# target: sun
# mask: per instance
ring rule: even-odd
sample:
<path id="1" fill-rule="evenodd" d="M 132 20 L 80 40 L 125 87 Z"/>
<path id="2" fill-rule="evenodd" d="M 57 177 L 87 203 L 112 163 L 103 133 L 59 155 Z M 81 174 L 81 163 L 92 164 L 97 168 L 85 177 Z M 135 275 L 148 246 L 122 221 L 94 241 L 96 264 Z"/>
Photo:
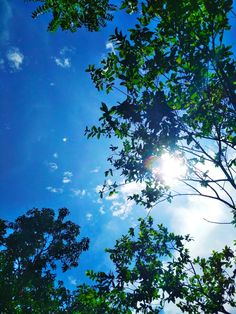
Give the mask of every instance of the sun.
<path id="1" fill-rule="evenodd" d="M 187 169 L 184 158 L 178 153 L 176 151 L 173 155 L 167 152 L 158 157 L 153 156 L 149 157 L 145 163 L 146 168 L 148 168 L 151 172 L 154 178 L 162 182 L 167 185 L 172 185 L 176 183 L 177 181 L 185 176 L 187 172 Z"/>
<path id="2" fill-rule="evenodd" d="M 165 183 L 169 185 L 174 183 L 179 179 L 183 178 L 186 175 L 187 169 L 184 159 L 182 157 L 175 155 L 171 155 L 168 153 L 166 153 L 161 156 L 160 168 L 161 176 L 162 176 Z"/>

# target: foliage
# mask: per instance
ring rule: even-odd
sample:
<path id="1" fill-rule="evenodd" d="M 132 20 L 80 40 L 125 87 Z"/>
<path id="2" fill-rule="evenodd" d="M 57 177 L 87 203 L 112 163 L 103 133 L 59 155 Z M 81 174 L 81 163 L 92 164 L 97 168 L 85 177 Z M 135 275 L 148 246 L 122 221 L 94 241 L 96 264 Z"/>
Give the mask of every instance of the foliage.
<path id="1" fill-rule="evenodd" d="M 111 146 L 112 153 L 109 159 L 112 166 L 111 173 L 116 169 L 124 176 L 127 182 L 136 181 L 145 183 L 146 187 L 139 195 L 130 196 L 137 202 L 150 208 L 163 199 L 171 200 L 175 195 L 198 195 L 218 200 L 227 205 L 235 217 L 235 202 L 230 191 L 236 189 L 235 177 L 236 123 L 236 82 L 235 62 L 230 47 L 225 44 L 224 33 L 230 29 L 229 14 L 232 9 L 232 0 L 194 1 L 179 1 L 166 0 L 164 1 L 131 1 L 142 12 L 135 26 L 125 35 L 117 29 L 110 39 L 114 45 L 116 53 L 110 53 L 106 59 L 102 60 L 100 69 L 91 64 L 88 69 L 96 87 L 109 93 L 120 85 L 125 96 L 125 100 L 112 106 L 102 103 L 101 126 L 85 130 L 88 137 L 104 135 L 110 137 L 114 135 L 122 141 L 123 148 Z M 175 193 L 170 192 L 161 175 L 146 166 L 150 157 L 158 169 L 160 156 L 167 152 L 183 159 L 188 168 L 188 172 L 182 180 L 182 191 Z M 217 167 L 220 174 L 216 179 L 209 169 Z M 118 184 L 109 186 L 110 191 L 116 190 Z M 208 188 L 206 192 L 202 192 L 202 187 Z"/>
<path id="2" fill-rule="evenodd" d="M 60 209 L 57 217 L 52 209 L 45 208 L 41 210 L 35 209 L 30 210 L 24 215 L 19 217 L 12 223 L 1 220 L 0 225 L 1 244 L 0 259 L 0 313 L 65 313 L 65 308 L 69 306 L 71 299 L 70 292 L 64 288 L 63 284 L 60 280 L 56 285 L 56 269 L 61 265 L 63 273 L 72 267 L 78 266 L 78 261 L 81 253 L 88 249 L 89 240 L 86 237 L 79 241 L 78 238 L 80 231 L 80 227 L 69 220 L 64 221 L 69 212 L 66 208 Z"/>
<path id="3" fill-rule="evenodd" d="M 72 0 L 74 1 L 61 0 L 57 1 L 53 0 L 26 0 L 29 1 L 36 2 L 40 2 L 40 5 L 33 11 L 32 16 L 34 19 L 43 14 L 51 12 L 52 18 L 48 26 L 48 30 L 53 32 L 56 31 L 60 26 L 62 30 L 69 30 L 75 32 L 77 28 L 86 27 L 90 31 L 98 31 L 102 27 L 106 26 L 106 21 L 111 21 L 113 17 L 111 13 L 115 8 L 115 6 L 110 4 L 108 0 Z"/>
<path id="4" fill-rule="evenodd" d="M 68 209 L 60 209 L 57 219 L 52 209 L 34 209 L 16 219 L 15 223 L 0 222 L 1 245 L 0 260 L 0 277 L 1 281 L 0 298 L 0 305 L 1 313 L 60 313 L 97 314 L 104 313 L 111 314 L 152 313 L 159 313 L 166 303 L 173 302 L 185 313 L 227 313 L 226 306 L 236 306 L 235 299 L 235 282 L 236 272 L 234 268 L 236 255 L 229 247 L 225 247 L 221 252 L 213 252 L 209 258 L 197 258 L 192 260 L 185 245 L 191 240 L 189 236 L 178 236 L 168 232 L 166 228 L 159 224 L 155 229 L 151 216 L 147 220 L 139 219 L 139 229 L 130 228 L 127 235 L 116 241 L 115 248 L 107 250 L 114 265 L 115 270 L 109 273 L 88 271 L 88 276 L 96 282 L 94 286 L 83 284 L 72 294 L 65 289 L 62 282 L 55 283 L 55 272 L 58 262 L 62 263 L 63 271 L 77 265 L 77 261 L 82 251 L 88 248 L 88 239 L 76 240 L 79 233 L 79 227 L 70 221 L 63 222 L 68 213 Z"/>
<path id="5" fill-rule="evenodd" d="M 186 243 L 190 241 L 189 236 L 176 236 L 160 224 L 157 228 L 153 228 L 153 221 L 150 216 L 147 221 L 140 219 L 139 230 L 130 227 L 128 234 L 117 240 L 114 249 L 107 249 L 116 271 L 108 273 L 88 271 L 88 276 L 96 282 L 93 287 L 83 285 L 79 287 L 77 300 L 75 306 L 78 314 L 89 313 L 126 313 L 159 313 L 166 303 L 173 302 L 185 313 L 228 313 L 226 309 L 229 305 L 235 308 L 235 284 L 236 272 L 234 268 L 236 255 L 229 247 L 225 247 L 221 252 L 213 252 L 209 258 L 197 258 L 192 260 L 186 247 Z"/>
<path id="6" fill-rule="evenodd" d="M 108 93 L 119 90 L 126 96 L 122 102 L 110 106 L 103 102 L 101 106 L 102 115 L 100 119 L 101 124 L 85 130 L 88 137 L 115 136 L 121 140 L 122 148 L 111 146 L 111 155 L 108 159 L 112 167 L 105 173 L 113 175 L 116 169 L 124 177 L 126 182 L 143 182 L 145 186 L 140 194 L 129 196 L 138 203 L 150 208 L 164 199 L 171 201 L 174 196 L 185 194 L 203 196 L 221 201 L 232 210 L 234 223 L 236 213 L 234 200 L 229 190 L 236 189 L 235 177 L 236 123 L 236 96 L 235 92 L 236 84 L 235 62 L 230 47 L 226 45 L 224 37 L 226 31 L 230 30 L 229 14 L 232 10 L 232 0 L 189 0 L 176 2 L 172 0 L 154 1 L 122 0 L 116 7 L 107 1 L 72 1 L 69 6 L 65 0 L 43 0 L 44 4 L 33 13 L 33 18 L 48 10 L 53 11 L 54 19 L 49 25 L 49 30 L 56 30 L 58 25 L 73 32 L 85 24 L 91 32 L 105 25 L 105 20 L 111 20 L 111 10 L 124 10 L 129 14 L 136 13 L 136 24 L 125 35 L 117 28 L 110 39 L 115 48 L 115 52 L 109 53 L 108 57 L 102 60 L 100 69 L 91 64 L 88 70 L 97 89 L 104 90 Z M 163 175 L 147 166 L 149 159 L 158 169 L 161 157 L 166 151 L 183 159 L 188 168 L 188 172 L 182 180 L 182 189 L 176 193 L 171 191 L 163 179 Z M 115 192 L 119 184 L 115 181 L 111 186 L 105 183 L 104 190 Z M 222 173 L 216 178 L 207 169 L 216 167 Z M 202 187 L 207 188 L 205 193 Z"/>

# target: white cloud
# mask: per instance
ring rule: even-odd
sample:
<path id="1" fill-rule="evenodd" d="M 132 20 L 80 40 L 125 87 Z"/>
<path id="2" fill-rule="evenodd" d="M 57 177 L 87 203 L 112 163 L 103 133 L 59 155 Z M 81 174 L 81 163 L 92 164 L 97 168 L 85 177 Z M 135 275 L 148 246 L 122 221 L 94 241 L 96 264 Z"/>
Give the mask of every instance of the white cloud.
<path id="1" fill-rule="evenodd" d="M 71 189 L 71 191 L 73 194 L 73 196 L 78 196 L 82 197 L 86 195 L 86 190 L 84 189 L 80 190 L 82 189 Z"/>
<path id="2" fill-rule="evenodd" d="M 72 177 L 73 175 L 74 174 L 70 171 L 65 171 L 64 174 L 64 176 Z"/>
<path id="3" fill-rule="evenodd" d="M 110 208 L 112 212 L 112 215 L 116 217 L 120 217 L 121 219 L 125 219 L 131 212 L 134 205 L 135 205 L 134 201 L 125 199 L 124 200 L 120 202 L 116 201 L 113 202 L 111 207 Z"/>
<path id="4" fill-rule="evenodd" d="M 111 211 L 113 216 L 122 218 L 123 219 L 127 218 L 130 214 L 135 204 L 135 202 L 131 200 L 128 199 L 129 196 L 135 193 L 137 193 L 141 191 L 141 190 L 144 186 L 144 184 L 133 182 L 125 184 L 123 183 L 125 182 L 120 182 L 121 187 L 117 189 L 117 193 L 115 193 L 110 196 L 106 193 L 104 193 L 105 195 L 104 199 L 107 201 L 112 202 L 112 204 L 108 206 Z M 96 193 L 98 193 L 103 189 L 103 185 L 97 185 L 95 189 Z M 107 185 L 112 185 L 112 181 L 111 180 L 107 180 Z M 102 203 L 101 199 L 100 201 L 97 201 L 97 203 Z"/>
<path id="5" fill-rule="evenodd" d="M 96 193 L 98 193 L 103 189 L 103 185 L 97 185 L 95 189 Z"/>
<path id="6" fill-rule="evenodd" d="M 139 193 L 144 186 L 143 184 L 134 182 L 133 182 L 121 185 L 120 189 L 118 193 L 119 194 L 114 194 L 114 198 L 112 195 L 109 199 L 109 196 L 105 198 L 112 201 L 112 205 L 110 208 L 112 212 L 112 215 L 116 217 L 121 217 L 119 218 L 124 219 L 128 217 L 131 213 L 135 204 L 134 200 L 129 200 L 127 197 L 136 193 Z"/>
<path id="7" fill-rule="evenodd" d="M 53 155 L 53 156 L 56 160 L 58 157 L 58 153 L 56 151 Z"/>
<path id="8" fill-rule="evenodd" d="M 100 169 L 100 167 L 96 167 L 96 168 L 91 170 L 90 173 L 98 173 Z"/>
<path id="9" fill-rule="evenodd" d="M 73 50 L 72 48 L 64 47 L 59 51 L 59 56 L 53 58 L 55 63 L 60 67 L 65 68 L 63 69 L 70 68 L 71 66 L 71 60 L 69 56 L 67 56 L 73 52 Z"/>
<path id="10" fill-rule="evenodd" d="M 110 49 L 112 53 L 116 53 L 115 52 L 114 46 L 112 42 L 107 42 L 106 45 L 106 49 Z"/>
<path id="11" fill-rule="evenodd" d="M 122 194 L 129 195 L 133 195 L 131 194 L 139 193 L 144 187 L 145 189 L 145 184 L 143 183 L 131 182 L 126 184 L 125 184 L 121 186 L 120 190 Z"/>
<path id="12" fill-rule="evenodd" d="M 65 137 L 63 138 L 62 139 L 63 142 L 67 142 L 68 138 Z"/>
<path id="13" fill-rule="evenodd" d="M 48 164 L 51 171 L 56 171 L 58 169 L 58 165 L 54 162 L 51 162 Z"/>
<path id="14" fill-rule="evenodd" d="M 71 60 L 69 58 L 65 57 L 58 58 L 56 57 L 55 56 L 54 60 L 57 65 L 63 68 L 70 68 L 71 66 Z"/>
<path id="15" fill-rule="evenodd" d="M 188 234 L 195 239 L 188 244 L 190 251 L 193 256 L 208 256 L 212 250 L 221 250 L 226 245 L 232 245 L 232 243 L 235 238 L 235 229 L 230 225 L 222 225 L 206 222 L 204 218 L 210 221 L 222 222 L 229 221 L 232 219 L 229 209 L 223 205 L 218 201 L 202 197 L 190 196 L 179 206 L 175 206 L 174 202 L 167 210 L 170 215 L 170 223 L 171 229 L 177 234 Z"/>
<path id="16" fill-rule="evenodd" d="M 77 281 L 74 277 L 70 276 L 69 275 L 68 279 L 71 285 L 77 286 Z"/>
<path id="17" fill-rule="evenodd" d="M 15 70 L 20 70 L 24 59 L 24 55 L 22 54 L 18 48 L 11 48 L 7 53 L 7 55 L 6 55 L 9 62 L 10 67 Z"/>
<path id="18" fill-rule="evenodd" d="M 71 183 L 71 179 L 73 175 L 73 173 L 69 171 L 65 171 L 63 175 L 62 183 L 63 182 L 65 184 L 69 183 L 70 181 Z"/>
<path id="19" fill-rule="evenodd" d="M 71 53 L 70 54 L 74 52 L 75 49 L 74 48 L 65 46 L 65 47 L 62 48 L 59 52 L 59 54 L 63 56 L 67 53 Z"/>
<path id="20" fill-rule="evenodd" d="M 62 183 L 63 182 L 65 184 L 72 182 L 70 181 L 72 180 L 67 177 L 63 177 Z"/>
<path id="21" fill-rule="evenodd" d="M 63 189 L 61 188 L 57 188 L 50 186 L 46 187 L 46 189 L 52 193 L 58 194 L 62 194 L 63 193 Z"/>
<path id="22" fill-rule="evenodd" d="M 93 217 L 93 215 L 91 213 L 87 213 L 86 216 L 86 218 L 89 222 Z"/>
<path id="23" fill-rule="evenodd" d="M 86 193 L 87 192 L 83 189 L 81 192 L 81 194 L 83 197 Z"/>
<path id="24" fill-rule="evenodd" d="M 101 198 L 98 198 L 98 199 L 91 201 L 94 203 L 98 204 L 102 204 L 103 202 Z"/>
<path id="25" fill-rule="evenodd" d="M 99 213 L 102 215 L 104 215 L 106 213 L 104 209 L 104 206 L 101 206 L 99 209 Z"/>

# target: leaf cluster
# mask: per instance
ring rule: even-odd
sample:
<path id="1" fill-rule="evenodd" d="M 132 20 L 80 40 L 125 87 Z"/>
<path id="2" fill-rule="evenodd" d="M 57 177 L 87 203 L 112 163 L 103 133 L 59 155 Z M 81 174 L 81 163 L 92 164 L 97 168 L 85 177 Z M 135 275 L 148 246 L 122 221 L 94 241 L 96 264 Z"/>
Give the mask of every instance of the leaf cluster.
<path id="1" fill-rule="evenodd" d="M 177 3 L 172 0 L 163 1 L 131 1 L 130 5 L 135 9 L 141 10 L 141 15 L 137 19 L 137 24 L 124 35 L 118 28 L 110 38 L 115 47 L 115 53 L 110 53 L 107 58 L 101 61 L 101 67 L 89 66 L 88 70 L 96 87 L 109 93 L 118 89 L 125 95 L 125 99 L 114 105 L 108 105 L 102 102 L 100 125 L 86 130 L 87 137 L 116 136 L 122 144 L 121 148 L 111 152 L 109 160 L 114 169 L 118 171 L 125 178 L 126 182 L 142 182 L 146 183 L 146 189 L 138 200 L 144 200 L 145 193 L 153 198 L 146 197 L 145 207 L 152 207 L 160 197 L 166 197 L 166 189 L 160 177 L 153 178 L 152 172 L 146 167 L 145 162 L 150 156 L 158 158 L 165 152 L 181 152 L 189 168 L 187 179 L 206 187 L 210 185 L 216 199 L 221 200 L 215 191 L 219 183 L 208 177 L 208 184 L 194 161 L 201 163 L 208 161 L 222 170 L 222 180 L 228 181 L 235 190 L 235 159 L 230 157 L 235 153 L 236 145 L 235 129 L 236 121 L 236 99 L 235 95 L 236 79 L 235 63 L 230 46 L 226 46 L 224 42 L 224 32 L 230 29 L 229 14 L 232 9 L 232 1 L 218 0 L 206 1 L 202 0 L 194 1 L 181 1 Z M 235 211 L 235 203 L 225 195 L 223 202 Z M 207 147 L 208 143 L 214 147 L 215 155 L 209 155 Z M 122 8 L 130 8 L 126 1 Z M 147 193 L 151 186 L 153 193 Z M 204 195 L 197 190 L 196 194 Z M 155 191 L 158 184 L 159 192 Z M 193 186 L 187 183 L 188 188 Z"/>
<path id="2" fill-rule="evenodd" d="M 56 218 L 53 209 L 45 208 L 41 210 L 34 208 L 16 219 L 14 223 L 1 221 L 0 277 L 0 313 L 64 313 L 65 307 L 69 305 L 71 300 L 71 293 L 64 287 L 62 282 L 56 283 L 56 269 L 61 265 L 63 273 L 72 267 L 78 266 L 78 261 L 81 253 L 87 250 L 89 242 L 88 238 L 78 239 L 80 232 L 80 227 L 71 221 L 65 219 L 69 212 L 66 208 L 61 208 Z"/>
<path id="3" fill-rule="evenodd" d="M 73 0 L 69 1 L 65 0 L 28 0 L 26 1 L 38 2 L 42 3 L 33 11 L 32 16 L 35 19 L 44 14 L 51 13 L 52 18 L 48 25 L 48 31 L 55 32 L 59 27 L 63 30 L 68 30 L 75 33 L 77 29 L 83 27 L 87 28 L 90 31 L 97 31 L 101 28 L 106 26 L 106 22 L 112 20 L 113 16 L 111 12 L 115 10 L 116 6 L 109 4 L 109 0 L 98 0 L 100 1 L 92 0 L 83 1 Z"/>
<path id="4" fill-rule="evenodd" d="M 160 313 L 166 303 L 173 302 L 185 313 L 228 313 L 225 306 L 236 306 L 235 299 L 235 253 L 229 247 L 225 247 L 221 252 L 213 252 L 209 258 L 197 258 L 192 260 L 185 245 L 191 240 L 189 236 L 176 236 L 161 225 L 153 227 L 153 220 L 150 216 L 147 220 L 139 219 L 138 229 L 130 228 L 127 234 L 117 240 L 114 248 L 107 250 L 114 265 L 115 270 L 109 273 L 88 271 L 88 276 L 95 281 L 94 287 L 83 285 L 78 287 L 77 296 L 75 306 L 78 314 L 89 313 L 100 313 L 104 311 L 108 313 Z"/>

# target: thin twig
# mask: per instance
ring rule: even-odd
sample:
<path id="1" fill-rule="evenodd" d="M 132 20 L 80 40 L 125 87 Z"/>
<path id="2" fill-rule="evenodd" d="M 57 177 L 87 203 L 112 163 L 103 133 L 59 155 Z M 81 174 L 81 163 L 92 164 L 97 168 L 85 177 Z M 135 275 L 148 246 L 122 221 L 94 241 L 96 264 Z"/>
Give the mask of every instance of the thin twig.
<path id="1" fill-rule="evenodd" d="M 232 224 L 232 222 L 218 222 L 209 220 L 205 218 L 202 219 L 209 223 L 216 224 L 225 225 Z"/>

